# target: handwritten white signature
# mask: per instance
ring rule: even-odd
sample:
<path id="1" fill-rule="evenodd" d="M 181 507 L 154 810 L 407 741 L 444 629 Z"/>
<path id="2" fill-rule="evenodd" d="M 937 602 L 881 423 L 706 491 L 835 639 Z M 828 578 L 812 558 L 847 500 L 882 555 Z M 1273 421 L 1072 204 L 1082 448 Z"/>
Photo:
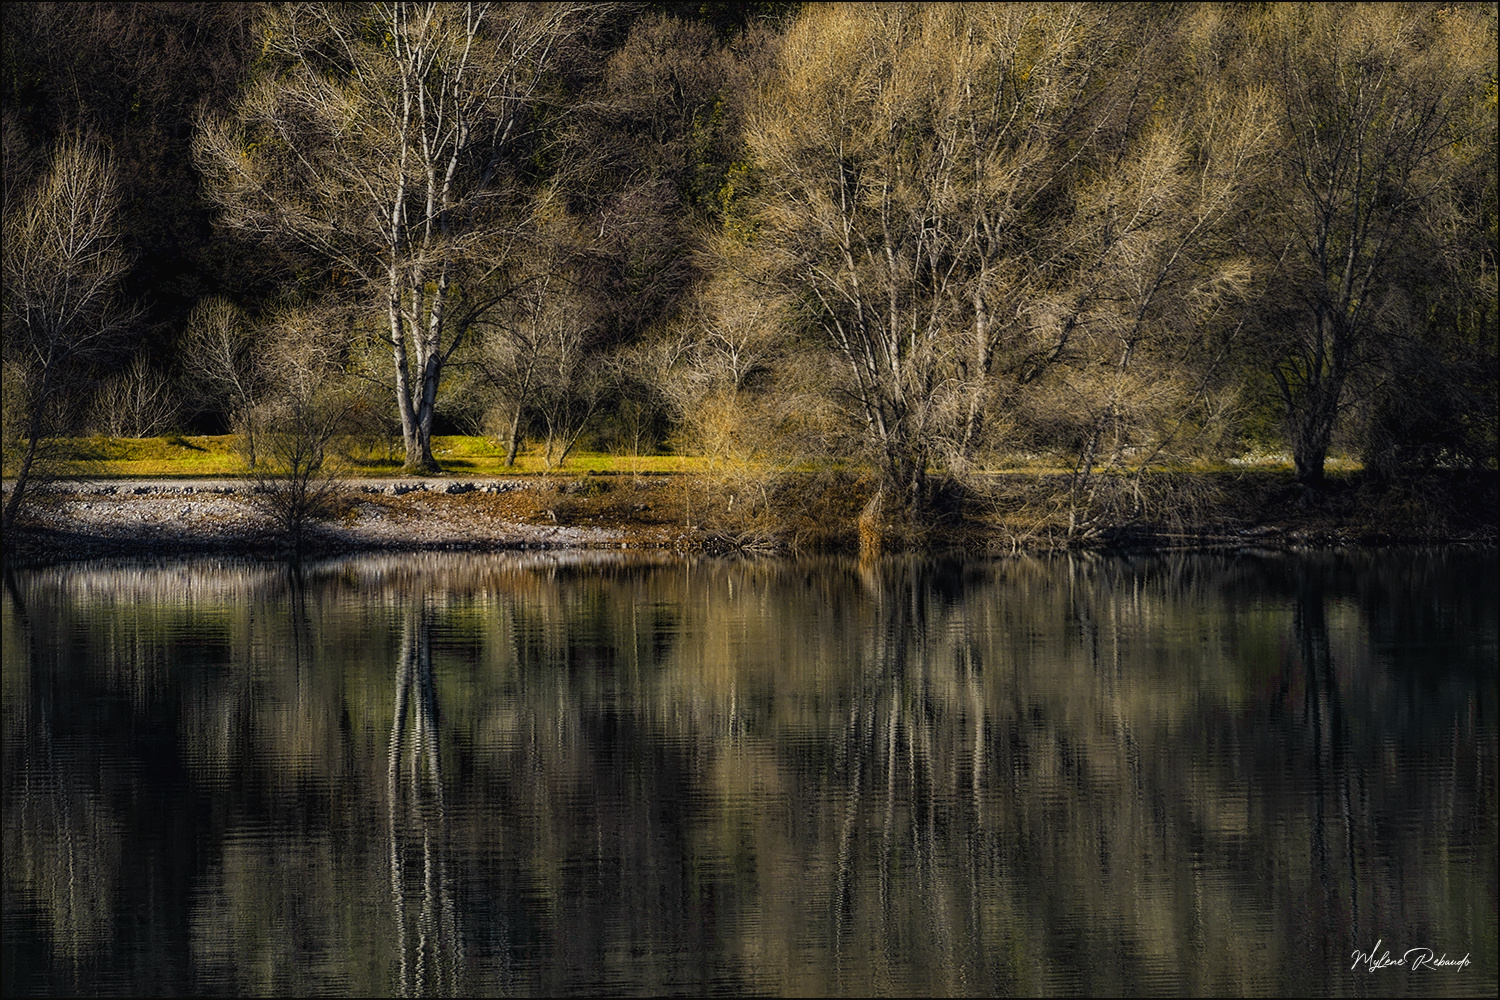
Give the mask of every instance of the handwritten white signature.
<path id="1" fill-rule="evenodd" d="M 1382 950 L 1383 941 L 1377 940 L 1376 945 L 1369 952 L 1356 949 L 1353 953 L 1352 971 L 1359 969 L 1362 964 L 1370 974 L 1383 969 L 1398 967 L 1413 972 L 1430 970 L 1447 969 L 1460 972 L 1472 964 L 1468 952 L 1461 958 L 1449 958 L 1445 952 L 1438 956 L 1431 948 L 1421 947 L 1407 949 L 1399 958 L 1393 958 L 1389 949 Z"/>

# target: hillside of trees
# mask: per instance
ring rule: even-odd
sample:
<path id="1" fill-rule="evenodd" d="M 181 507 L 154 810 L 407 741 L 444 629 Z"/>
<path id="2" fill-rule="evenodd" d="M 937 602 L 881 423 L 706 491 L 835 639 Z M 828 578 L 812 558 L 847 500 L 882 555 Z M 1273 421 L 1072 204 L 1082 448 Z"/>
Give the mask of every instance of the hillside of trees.
<path id="1" fill-rule="evenodd" d="M 58 436 L 236 433 L 250 465 L 273 460 L 265 443 L 287 434 L 395 449 L 410 472 L 438 472 L 433 433 L 473 432 L 561 463 L 574 448 L 676 450 L 772 479 L 805 468 L 856 468 L 873 483 L 868 512 L 920 524 L 995 471 L 1036 460 L 1067 473 L 1055 492 L 1077 537 L 1176 503 L 1180 472 L 1251 455 L 1285 455 L 1309 503 L 1327 489 L 1330 454 L 1355 457 L 1370 488 L 1397 489 L 1435 474 L 1495 478 L 1500 347 L 1496 4 L 491 4 L 15 3 L 3 18 L 4 446 L 8 523 Z"/>

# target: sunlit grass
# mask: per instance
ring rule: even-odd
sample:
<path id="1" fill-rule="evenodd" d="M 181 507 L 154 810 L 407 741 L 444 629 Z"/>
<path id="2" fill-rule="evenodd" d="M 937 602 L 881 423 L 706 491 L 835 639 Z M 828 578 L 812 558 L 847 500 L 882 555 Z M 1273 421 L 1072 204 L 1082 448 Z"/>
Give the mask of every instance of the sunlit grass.
<path id="1" fill-rule="evenodd" d="M 223 476 L 232 477 L 245 473 L 245 466 L 232 435 L 208 436 L 171 436 L 150 438 L 116 438 L 100 437 L 74 438 L 59 442 L 59 452 L 78 467 L 83 474 L 99 478 L 141 478 Z"/>
<path id="2" fill-rule="evenodd" d="M 595 473 L 638 475 L 705 471 L 706 459 L 696 456 L 664 455 L 625 455 L 602 452 L 572 452 L 562 466 L 548 466 L 539 447 L 517 456 L 515 466 L 506 466 L 504 449 L 479 436 L 434 436 L 433 455 L 446 472 L 461 475 L 495 475 L 538 474 L 547 472 L 580 474 Z"/>
<path id="3" fill-rule="evenodd" d="M 150 478 L 239 477 L 247 472 L 235 435 L 171 436 L 147 438 L 76 437 L 55 443 L 78 473 L 93 478 Z M 707 467 L 705 459 L 694 456 L 658 455 L 632 456 L 598 452 L 574 452 L 563 465 L 549 468 L 539 447 L 519 455 L 514 466 L 506 466 L 504 450 L 481 436 L 434 436 L 433 451 L 445 474 L 460 476 L 492 476 L 535 475 L 540 473 L 650 475 L 703 472 Z M 341 474 L 353 477 L 381 477 L 401 474 L 400 452 L 360 450 L 337 458 Z"/>
<path id="4" fill-rule="evenodd" d="M 247 472 L 234 435 L 169 436 L 148 438 L 79 437 L 60 442 L 60 450 L 80 474 L 93 478 L 150 478 L 239 477 Z M 433 452 L 445 474 L 465 477 L 564 474 L 658 475 L 680 473 L 700 474 L 722 472 L 721 464 L 702 456 L 664 455 L 634 455 L 603 452 L 573 452 L 562 466 L 548 466 L 541 448 L 535 444 L 519 456 L 514 466 L 506 466 L 504 448 L 481 436 L 452 435 L 433 438 Z M 339 457 L 340 473 L 352 477 L 384 477 L 402 474 L 399 448 L 362 449 Z M 1016 454 L 986 462 L 981 471 L 988 474 L 1058 475 L 1072 473 L 1073 467 L 1064 455 Z M 1283 453 L 1249 453 L 1220 462 L 1203 462 L 1182 470 L 1204 473 L 1292 469 L 1290 456 Z M 1326 466 L 1330 475 L 1357 472 L 1361 464 L 1353 457 L 1331 455 Z M 793 471 L 827 471 L 829 462 L 799 463 Z"/>

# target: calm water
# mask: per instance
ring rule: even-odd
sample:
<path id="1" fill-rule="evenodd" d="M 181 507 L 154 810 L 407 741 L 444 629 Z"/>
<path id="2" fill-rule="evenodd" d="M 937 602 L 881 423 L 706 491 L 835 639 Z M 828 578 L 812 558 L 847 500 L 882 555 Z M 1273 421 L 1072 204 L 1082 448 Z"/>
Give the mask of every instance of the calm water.
<path id="1" fill-rule="evenodd" d="M 219 561 L 90 564 L 7 575 L 3 611 L 4 994 L 466 994 L 592 993 L 991 994 L 1494 994 L 1497 986 L 1497 566 L 1494 552 L 1420 551 L 1340 554 L 1026 558 L 968 562 L 614 561 L 586 555 L 390 556 L 287 567 Z M 1421 947 L 1461 965 L 1416 969 Z"/>

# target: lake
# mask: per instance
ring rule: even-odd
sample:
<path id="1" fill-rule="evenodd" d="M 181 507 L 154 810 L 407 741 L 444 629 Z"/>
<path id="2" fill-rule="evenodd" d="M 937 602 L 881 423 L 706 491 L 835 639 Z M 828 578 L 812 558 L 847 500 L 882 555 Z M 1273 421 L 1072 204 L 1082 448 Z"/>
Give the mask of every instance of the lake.
<path id="1" fill-rule="evenodd" d="M 1028 556 L 999 559 L 721 559 L 555 552 L 379 555 L 289 566 L 234 560 L 100 562 L 7 572 L 3 602 L 4 995 L 969 994 L 1495 995 L 1497 988 L 1497 639 L 1500 587 L 1492 548 L 1334 552 Z"/>

